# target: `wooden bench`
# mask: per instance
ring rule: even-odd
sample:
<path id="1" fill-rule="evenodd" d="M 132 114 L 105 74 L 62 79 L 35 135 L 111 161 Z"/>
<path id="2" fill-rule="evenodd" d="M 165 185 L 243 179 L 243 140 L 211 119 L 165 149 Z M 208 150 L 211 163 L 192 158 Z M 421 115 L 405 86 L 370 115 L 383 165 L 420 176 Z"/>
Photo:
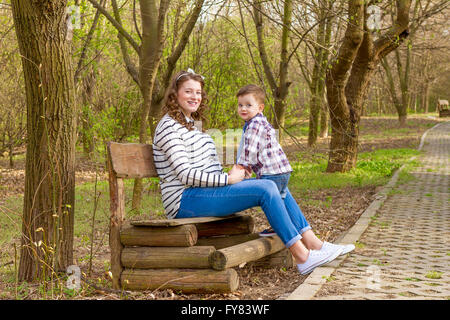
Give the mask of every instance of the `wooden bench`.
<path id="1" fill-rule="evenodd" d="M 450 113 L 449 104 L 448 100 L 439 99 L 437 102 L 437 108 L 439 113 L 439 117 L 450 117 Z"/>
<path id="2" fill-rule="evenodd" d="M 278 266 L 288 267 L 293 266 L 292 256 L 278 237 L 259 237 L 255 230 L 255 224 L 252 217 L 241 213 L 223 217 L 206 217 L 202 218 L 125 221 L 125 206 L 124 179 L 158 177 L 154 165 L 151 145 L 141 144 L 108 142 L 107 147 L 110 194 L 110 230 L 109 241 L 111 252 L 111 269 L 113 280 L 113 287 L 117 289 L 140 290 L 171 289 L 188 293 L 222 293 L 236 291 L 239 285 L 238 273 L 232 268 L 255 260 L 255 264 L 269 267 Z"/>

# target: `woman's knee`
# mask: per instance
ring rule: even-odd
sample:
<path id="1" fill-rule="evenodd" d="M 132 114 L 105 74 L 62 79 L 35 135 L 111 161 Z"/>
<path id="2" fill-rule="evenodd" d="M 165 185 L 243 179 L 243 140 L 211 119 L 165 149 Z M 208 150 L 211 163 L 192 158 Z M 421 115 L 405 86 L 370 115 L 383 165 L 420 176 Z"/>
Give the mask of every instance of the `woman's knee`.
<path id="1" fill-rule="evenodd" d="M 279 195 L 278 187 L 274 181 L 265 179 L 257 179 L 256 181 L 258 182 L 256 188 L 264 195 L 269 196 L 271 197 L 275 195 Z"/>

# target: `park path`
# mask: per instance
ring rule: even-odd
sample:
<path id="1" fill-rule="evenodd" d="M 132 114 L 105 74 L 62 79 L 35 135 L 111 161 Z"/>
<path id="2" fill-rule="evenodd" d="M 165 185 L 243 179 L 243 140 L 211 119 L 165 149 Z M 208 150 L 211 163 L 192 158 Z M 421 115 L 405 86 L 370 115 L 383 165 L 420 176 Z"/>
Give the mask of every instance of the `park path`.
<path id="1" fill-rule="evenodd" d="M 330 276 L 328 276 L 321 287 L 310 299 L 434 299 L 450 299 L 450 126 L 450 122 L 445 122 L 429 130 L 423 140 L 422 155 L 418 157 L 421 165 L 413 169 L 412 173 L 414 179 L 393 188 L 376 215 L 371 217 L 368 227 L 358 240 L 356 250 L 347 256 Z"/>

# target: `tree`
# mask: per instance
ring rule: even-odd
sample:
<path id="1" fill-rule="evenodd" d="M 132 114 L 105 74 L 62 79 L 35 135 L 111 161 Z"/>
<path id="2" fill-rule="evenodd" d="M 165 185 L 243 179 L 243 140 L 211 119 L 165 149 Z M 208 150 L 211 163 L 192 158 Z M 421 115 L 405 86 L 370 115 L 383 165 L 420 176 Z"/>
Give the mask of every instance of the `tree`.
<path id="1" fill-rule="evenodd" d="M 385 57 L 380 61 L 385 71 L 391 97 L 398 115 L 399 125 L 405 125 L 407 117 L 408 109 L 410 107 L 412 98 L 411 91 L 412 71 L 411 71 L 413 63 L 412 58 L 415 39 L 417 31 L 427 19 L 429 19 L 442 11 L 445 8 L 446 2 L 437 2 L 432 0 L 424 1 L 415 0 L 414 7 L 409 28 L 409 36 L 405 43 L 406 45 L 404 49 L 400 47 L 394 50 L 395 56 L 395 61 L 397 72 L 397 78 L 394 77 L 387 57 Z M 398 95 L 394 79 L 398 79 L 398 85 L 400 93 Z M 423 81 L 425 92 L 427 91 L 426 86 L 427 82 Z"/>
<path id="2" fill-rule="evenodd" d="M 164 32 L 164 26 L 170 1 L 164 0 L 159 1 L 159 9 L 156 0 L 143 0 L 139 1 L 142 34 L 137 30 L 141 41 L 139 45 L 130 34 L 126 31 L 122 23 L 119 8 L 116 0 L 112 0 L 114 17 L 109 14 L 106 9 L 94 0 L 89 0 L 112 24 L 118 31 L 118 36 L 125 65 L 128 72 L 139 87 L 143 100 L 140 114 L 139 137 L 139 143 L 147 143 L 149 124 L 152 132 L 154 126 L 158 119 L 163 97 L 178 60 L 185 47 L 191 33 L 199 16 L 204 0 L 196 0 L 194 8 L 177 45 L 167 60 L 164 71 L 160 71 L 160 66 L 165 45 Z M 139 212 L 143 188 L 141 179 L 137 178 L 134 182 L 132 209 Z M 134 49 L 139 59 L 139 66 L 135 65 L 128 52 L 128 44 Z M 157 82 L 158 72 L 163 72 L 162 83 Z"/>
<path id="3" fill-rule="evenodd" d="M 274 116 L 275 114 L 274 128 L 284 128 L 286 106 L 285 101 L 288 94 L 288 88 L 293 83 L 287 80 L 287 79 L 290 56 L 288 53 L 288 41 L 291 30 L 292 14 L 292 0 L 285 0 L 284 3 L 282 21 L 282 28 L 280 58 L 278 72 L 279 73 L 275 75 L 271 68 L 268 55 L 266 49 L 266 45 L 264 40 L 263 7 L 260 0 L 256 0 L 253 4 L 254 12 L 253 16 L 256 28 L 258 47 L 260 56 L 265 74 L 271 89 L 274 100 Z"/>
<path id="4" fill-rule="evenodd" d="M 360 116 L 362 111 L 363 102 L 367 95 L 369 83 L 376 67 L 383 58 L 398 47 L 408 37 L 409 15 L 411 0 L 396 0 L 396 16 L 391 26 L 375 40 L 373 33 L 369 28 L 367 21 L 369 16 L 367 12 L 368 4 L 363 1 L 348 1 L 348 11 L 346 31 L 337 55 L 331 63 L 331 68 L 327 71 L 326 82 L 332 133 L 331 131 L 330 151 L 327 172 L 345 172 L 356 166 Z"/>
<path id="5" fill-rule="evenodd" d="M 75 152 L 77 107 L 74 89 L 74 78 L 70 50 L 70 31 L 67 25 L 66 0 L 50 0 L 32 1 L 12 0 L 12 9 L 16 34 L 22 59 L 26 94 L 27 116 L 27 147 L 25 177 L 25 185 L 19 279 L 28 281 L 47 276 L 49 272 L 63 270 L 73 262 L 74 196 L 75 190 Z"/>
<path id="6" fill-rule="evenodd" d="M 320 117 L 320 136 L 326 137 L 328 130 L 328 112 L 323 112 L 329 110 L 326 106 L 325 93 L 325 77 L 328 63 L 329 49 L 331 37 L 333 17 L 331 13 L 333 5 L 333 1 L 327 0 L 319 0 L 315 7 L 317 12 L 315 18 L 318 24 L 315 41 L 310 46 L 306 41 L 306 46 L 310 49 L 313 60 L 313 69 L 309 72 L 302 62 L 298 53 L 295 54 L 301 70 L 311 92 L 310 101 L 308 140 L 308 146 L 312 146 L 316 144 L 319 131 L 319 115 Z"/>

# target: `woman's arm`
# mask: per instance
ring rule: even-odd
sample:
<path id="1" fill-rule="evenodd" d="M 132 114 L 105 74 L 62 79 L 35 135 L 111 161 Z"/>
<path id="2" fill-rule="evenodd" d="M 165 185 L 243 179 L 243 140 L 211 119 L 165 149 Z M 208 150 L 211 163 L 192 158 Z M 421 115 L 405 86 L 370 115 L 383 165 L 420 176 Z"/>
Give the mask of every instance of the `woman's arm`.
<path id="1" fill-rule="evenodd" d="M 163 151 L 166 156 L 171 169 L 175 171 L 177 179 L 187 186 L 210 187 L 224 186 L 230 184 L 238 182 L 239 178 L 241 174 L 234 169 L 230 174 L 222 173 L 223 174 L 214 173 L 210 173 L 197 169 L 193 169 L 189 160 L 189 153 L 186 149 L 184 142 L 179 131 L 173 126 L 167 126 L 155 134 L 154 144 Z M 197 151 L 192 149 L 191 153 Z"/>

